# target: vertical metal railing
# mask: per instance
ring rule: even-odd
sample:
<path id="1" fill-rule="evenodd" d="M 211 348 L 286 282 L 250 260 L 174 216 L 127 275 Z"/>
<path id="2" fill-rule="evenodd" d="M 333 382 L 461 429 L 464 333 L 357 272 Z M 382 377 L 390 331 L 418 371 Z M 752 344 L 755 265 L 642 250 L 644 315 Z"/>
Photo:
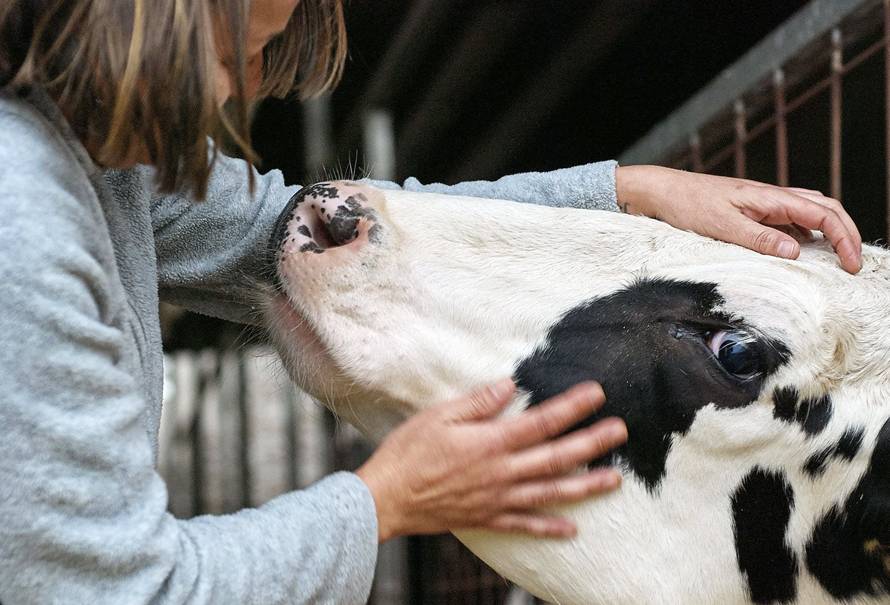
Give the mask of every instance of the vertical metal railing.
<path id="1" fill-rule="evenodd" d="M 885 201 L 886 209 L 885 230 L 890 240 L 890 0 L 883 0 L 883 21 L 884 25 L 883 32 L 884 59 L 885 109 L 885 162 L 886 194 Z"/>
<path id="2" fill-rule="evenodd" d="M 844 98 L 845 81 L 871 58 L 883 57 L 882 82 L 872 83 L 885 94 L 885 106 L 881 114 L 874 110 L 874 129 L 883 129 L 884 148 L 869 150 L 884 157 L 881 189 L 886 222 L 879 230 L 890 235 L 890 0 L 814 0 L 619 157 L 623 163 L 657 163 L 687 168 L 697 171 L 750 176 L 755 160 L 759 169 L 768 164 L 765 154 L 774 152 L 775 183 L 786 186 L 797 178 L 793 173 L 807 156 L 820 165 L 824 163 L 811 155 L 822 150 L 823 140 L 827 143 L 825 185 L 803 182 L 801 186 L 827 186 L 827 193 L 838 199 L 862 191 L 862 171 L 857 171 L 857 183 L 844 183 L 845 162 L 852 162 L 861 151 L 850 152 L 852 141 L 845 141 L 845 120 L 850 118 L 850 107 L 862 105 L 861 97 Z M 824 94 L 827 99 L 828 139 L 822 139 L 821 130 L 798 134 L 792 115 L 806 107 L 809 112 L 814 106 L 811 102 Z M 873 201 L 878 175 L 871 173 L 867 198 Z M 751 146 L 765 135 L 772 135 L 771 145 Z M 857 75 L 857 86 L 861 86 L 863 74 L 876 74 L 870 67 Z M 860 113 L 851 120 L 861 128 L 863 117 Z M 873 211 L 862 207 L 863 216 L 874 216 Z M 797 145 L 807 139 L 811 144 L 799 150 Z M 881 237 L 870 223 L 871 237 Z M 813 177 L 812 163 L 806 167 L 808 176 Z M 860 203 L 867 203 L 866 197 L 859 193 Z"/>
<path id="3" fill-rule="evenodd" d="M 841 172 L 842 166 L 842 91 L 843 53 L 841 33 L 839 29 L 835 27 L 831 35 L 832 42 L 830 88 L 831 136 L 830 147 L 830 186 L 831 196 L 839 200 L 842 195 L 842 176 Z"/>
<path id="4" fill-rule="evenodd" d="M 734 106 L 735 124 L 734 123 L 735 139 L 734 153 L 735 159 L 735 176 L 739 178 L 745 178 L 747 170 L 746 143 L 747 143 L 747 125 L 745 105 L 743 100 L 740 99 L 735 102 Z"/>
<path id="5" fill-rule="evenodd" d="M 775 129 L 776 145 L 777 183 L 781 186 L 788 186 L 789 179 L 788 156 L 787 110 L 786 103 L 785 74 L 781 68 L 774 72 L 773 80 L 774 92 L 774 106 L 776 125 Z"/>

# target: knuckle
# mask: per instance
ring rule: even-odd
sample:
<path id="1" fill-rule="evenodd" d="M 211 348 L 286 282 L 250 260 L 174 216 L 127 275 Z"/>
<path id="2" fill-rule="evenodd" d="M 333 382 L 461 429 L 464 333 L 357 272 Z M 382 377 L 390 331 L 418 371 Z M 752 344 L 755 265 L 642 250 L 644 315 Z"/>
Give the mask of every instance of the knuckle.
<path id="1" fill-rule="evenodd" d="M 568 466 L 566 457 L 554 447 L 550 445 L 550 452 L 548 456 L 545 469 L 548 475 L 555 475 L 563 473 Z"/>
<path id="2" fill-rule="evenodd" d="M 561 489 L 556 485 L 552 483 L 540 485 L 528 491 L 521 500 L 521 506 L 526 507 L 533 508 L 546 505 L 560 499 L 561 493 Z"/>
<path id="3" fill-rule="evenodd" d="M 754 249 L 761 250 L 770 248 L 774 243 L 776 239 L 773 233 L 766 229 L 762 229 L 755 232 L 751 235 L 751 244 Z"/>
<path id="4" fill-rule="evenodd" d="M 545 504 L 543 503 L 558 501 L 564 499 L 566 495 L 564 488 L 559 482 L 555 482 L 548 485 L 541 493 L 542 499 L 538 504 Z"/>
<path id="5" fill-rule="evenodd" d="M 506 450 L 510 441 L 510 434 L 506 427 L 501 424 L 495 424 L 488 433 L 485 439 L 481 440 L 480 445 L 483 453 L 490 455 L 500 453 Z"/>
<path id="6" fill-rule="evenodd" d="M 603 429 L 599 429 L 590 439 L 590 446 L 587 453 L 594 456 L 602 454 L 610 449 L 610 445 L 603 433 Z"/>
<path id="7" fill-rule="evenodd" d="M 537 434 L 542 436 L 551 435 L 558 431 L 558 424 L 552 415 L 548 414 L 543 414 L 535 418 L 534 427 Z"/>

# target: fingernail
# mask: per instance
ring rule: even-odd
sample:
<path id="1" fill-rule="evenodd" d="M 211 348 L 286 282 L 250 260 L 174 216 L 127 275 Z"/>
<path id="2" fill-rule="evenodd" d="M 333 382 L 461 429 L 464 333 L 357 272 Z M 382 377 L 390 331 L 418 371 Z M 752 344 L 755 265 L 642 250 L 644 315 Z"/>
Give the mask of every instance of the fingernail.
<path id="1" fill-rule="evenodd" d="M 795 245 L 791 242 L 786 240 L 780 243 L 778 248 L 778 252 L 781 257 L 786 258 L 790 258 L 794 255 Z"/>

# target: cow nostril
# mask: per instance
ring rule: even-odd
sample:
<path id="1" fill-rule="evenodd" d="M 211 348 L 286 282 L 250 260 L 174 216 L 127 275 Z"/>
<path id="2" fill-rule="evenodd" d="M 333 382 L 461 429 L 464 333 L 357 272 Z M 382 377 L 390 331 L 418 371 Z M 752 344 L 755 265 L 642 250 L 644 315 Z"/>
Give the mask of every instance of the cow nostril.
<path id="1" fill-rule="evenodd" d="M 350 208 L 340 205 L 332 208 L 330 204 L 310 203 L 307 212 L 303 215 L 306 228 L 303 234 L 312 239 L 319 249 L 327 249 L 347 245 L 358 237 L 358 231 L 361 215 Z"/>
<path id="2" fill-rule="evenodd" d="M 358 224 L 360 220 L 358 216 L 352 216 L 340 215 L 341 206 L 336 213 L 325 225 L 327 234 L 335 245 L 341 246 L 349 243 L 358 237 Z"/>

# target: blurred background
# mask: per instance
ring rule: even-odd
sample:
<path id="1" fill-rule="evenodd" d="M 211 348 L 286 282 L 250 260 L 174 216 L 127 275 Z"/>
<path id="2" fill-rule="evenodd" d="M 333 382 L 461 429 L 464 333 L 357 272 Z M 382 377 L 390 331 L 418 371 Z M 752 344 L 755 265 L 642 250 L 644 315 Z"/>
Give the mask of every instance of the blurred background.
<path id="1" fill-rule="evenodd" d="M 455 182 L 563 167 L 614 158 L 625 164 L 650 163 L 818 189 L 843 201 L 868 241 L 886 241 L 888 32 L 890 0 L 372 0 L 348 0 L 346 10 L 350 54 L 343 81 L 334 94 L 309 102 L 268 100 L 256 108 L 254 135 L 263 170 L 280 169 L 288 183 L 303 184 L 337 176 Z M 160 464 L 170 487 L 170 509 L 178 516 L 227 512 L 261 503 L 282 492 L 306 485 L 334 469 L 355 469 L 370 451 L 368 444 L 287 381 L 261 331 L 163 307 L 167 381 Z M 532 598 L 511 587 L 449 537 L 393 540 L 381 552 L 372 603 L 530 603 Z"/>

